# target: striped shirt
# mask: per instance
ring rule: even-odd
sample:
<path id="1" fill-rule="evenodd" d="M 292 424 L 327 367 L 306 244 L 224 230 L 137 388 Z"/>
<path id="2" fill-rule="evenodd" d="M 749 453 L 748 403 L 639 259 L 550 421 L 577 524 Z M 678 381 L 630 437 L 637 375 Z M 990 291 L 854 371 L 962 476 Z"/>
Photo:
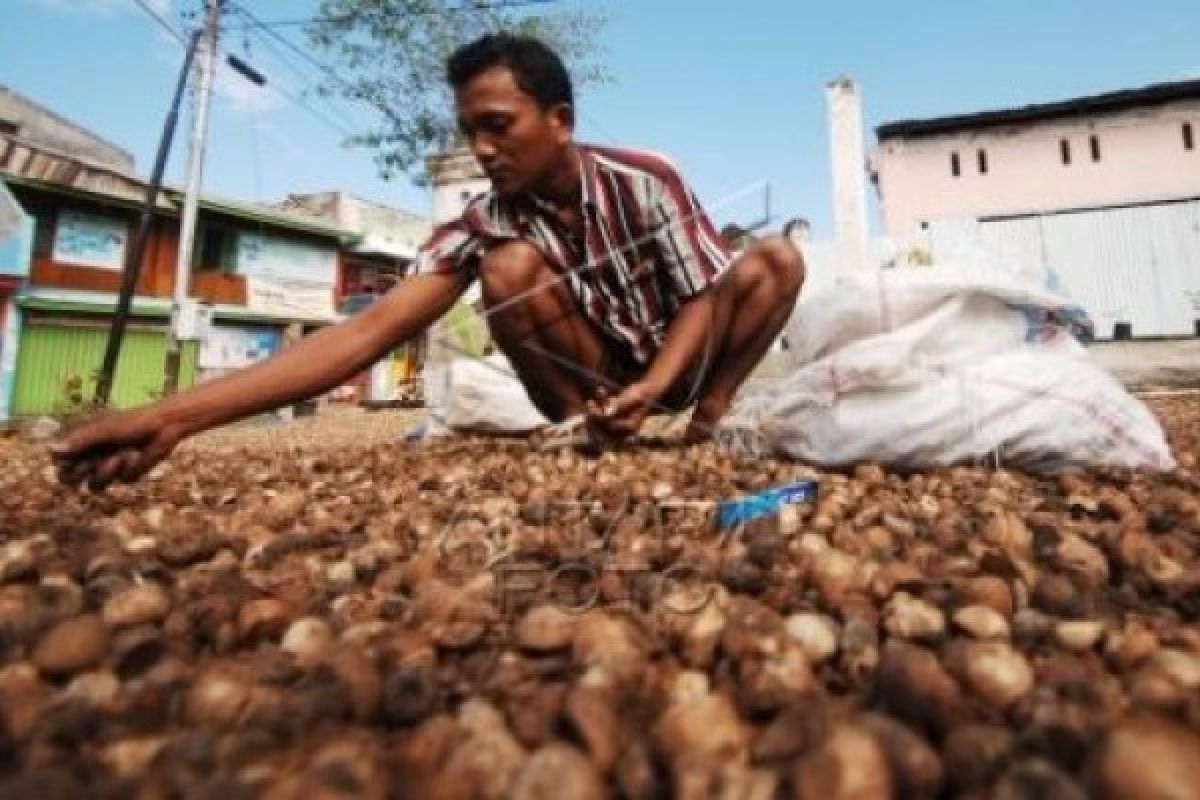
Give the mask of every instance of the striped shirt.
<path id="1" fill-rule="evenodd" d="M 581 161 L 583 236 L 576 242 L 546 203 L 532 194 L 509 199 L 490 191 L 473 200 L 458 219 L 438 227 L 417 255 L 413 274 L 464 272 L 475 278 L 481 258 L 491 246 L 514 240 L 525 240 L 536 246 L 565 280 L 579 307 L 608 337 L 627 345 L 634 359 L 646 365 L 662 345 L 668 325 L 684 302 L 713 284 L 730 262 L 729 253 L 704 211 L 673 165 L 661 156 L 636 150 L 578 145 Z"/>

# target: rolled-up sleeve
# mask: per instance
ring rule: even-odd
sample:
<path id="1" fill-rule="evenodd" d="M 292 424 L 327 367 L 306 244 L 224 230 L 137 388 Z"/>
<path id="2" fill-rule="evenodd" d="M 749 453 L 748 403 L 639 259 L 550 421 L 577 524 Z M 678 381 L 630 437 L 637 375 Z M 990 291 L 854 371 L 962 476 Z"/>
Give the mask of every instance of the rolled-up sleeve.
<path id="1" fill-rule="evenodd" d="M 436 227 L 431 236 L 417 252 L 411 274 L 416 275 L 443 274 L 461 274 L 474 279 L 483 249 L 480 238 L 470 231 L 466 223 L 460 219 Z"/>
<path id="2" fill-rule="evenodd" d="M 656 239 L 661 258 L 661 266 L 678 298 L 685 300 L 707 289 L 731 263 L 731 257 L 715 228 L 693 192 L 673 168 L 663 174 L 651 211 L 653 222 L 657 229 Z"/>

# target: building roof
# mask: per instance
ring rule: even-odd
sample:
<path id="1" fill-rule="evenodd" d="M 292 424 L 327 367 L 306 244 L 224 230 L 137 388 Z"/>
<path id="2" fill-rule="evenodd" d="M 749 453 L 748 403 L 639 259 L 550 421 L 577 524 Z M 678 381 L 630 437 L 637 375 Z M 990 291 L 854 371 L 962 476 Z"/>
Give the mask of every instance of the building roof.
<path id="1" fill-rule="evenodd" d="M 418 248 L 430 236 L 433 227 L 431 221 L 414 213 L 360 197 L 350 192 L 336 190 L 325 192 L 302 194 L 290 194 L 282 203 L 272 206 L 285 211 L 302 214 L 331 223 L 355 232 L 358 236 L 350 245 L 351 251 L 362 254 L 411 260 L 415 258 Z"/>
<path id="2" fill-rule="evenodd" d="M 1164 83 L 1053 102 L 1020 107 L 933 118 L 895 121 L 878 126 L 875 133 L 879 139 L 895 137 L 919 137 L 1008 124 L 1025 123 L 1096 113 L 1113 112 L 1183 100 L 1200 99 L 1200 79 L 1194 80 Z"/>
<path id="3" fill-rule="evenodd" d="M 41 126 L 36 124 L 39 118 L 69 131 L 80 140 L 87 142 L 89 151 L 111 165 L 130 169 L 134 168 L 134 158 L 130 152 L 107 139 L 29 98 L 22 95 L 4 84 L 0 84 L 0 118 L 17 124 L 20 128 L 33 127 L 38 130 Z M 43 144 L 50 145 L 45 131 L 40 131 L 33 139 Z M 61 138 L 49 136 L 49 139 Z"/>
<path id="4" fill-rule="evenodd" d="M 5 136 L 0 136 L 0 178 L 13 185 L 21 185 L 48 192 L 73 195 L 140 210 L 145 198 L 147 183 L 118 169 L 57 151 L 43 146 Z M 261 224 L 321 237 L 342 240 L 354 239 L 353 233 L 323 222 L 310 216 L 285 212 L 271 207 L 202 194 L 199 203 L 201 209 Z M 157 198 L 156 212 L 177 217 L 183 205 L 183 192 L 165 185 Z"/>

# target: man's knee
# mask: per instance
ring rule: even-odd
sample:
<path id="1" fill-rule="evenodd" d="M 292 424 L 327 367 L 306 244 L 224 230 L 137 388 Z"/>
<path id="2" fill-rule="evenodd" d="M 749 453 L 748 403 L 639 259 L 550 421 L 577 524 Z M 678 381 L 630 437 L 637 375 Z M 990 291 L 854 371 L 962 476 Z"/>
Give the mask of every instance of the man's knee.
<path id="1" fill-rule="evenodd" d="M 522 241 L 513 241 L 491 248 L 482 258 L 479 269 L 479 276 L 484 302 L 489 306 L 504 302 L 530 290 L 547 277 L 550 269 L 543 255 L 532 244 Z"/>
<path id="2" fill-rule="evenodd" d="M 787 238 L 777 235 L 771 235 L 758 243 L 759 250 L 774 282 L 782 295 L 793 298 L 798 295 L 806 276 L 804 260 L 799 250 Z"/>

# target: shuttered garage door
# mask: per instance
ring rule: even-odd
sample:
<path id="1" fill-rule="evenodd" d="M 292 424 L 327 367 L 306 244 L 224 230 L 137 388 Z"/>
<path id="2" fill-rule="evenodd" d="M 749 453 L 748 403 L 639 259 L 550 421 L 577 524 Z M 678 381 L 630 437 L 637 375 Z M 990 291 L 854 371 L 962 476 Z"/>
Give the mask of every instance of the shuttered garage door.
<path id="1" fill-rule="evenodd" d="M 70 412 L 79 408 L 71 396 L 71 381 L 84 380 L 82 397 L 89 402 L 94 394 L 95 376 L 101 366 L 108 332 L 106 319 L 89 320 L 33 319 L 27 321 L 20 340 L 13 400 L 13 413 L 17 415 Z M 112 394 L 112 404 L 119 408 L 133 407 L 155 400 L 162 390 L 166 339 L 161 328 L 132 324 L 126 331 Z M 195 347 L 186 347 L 180 385 L 189 387 L 193 381 L 195 362 Z"/>

